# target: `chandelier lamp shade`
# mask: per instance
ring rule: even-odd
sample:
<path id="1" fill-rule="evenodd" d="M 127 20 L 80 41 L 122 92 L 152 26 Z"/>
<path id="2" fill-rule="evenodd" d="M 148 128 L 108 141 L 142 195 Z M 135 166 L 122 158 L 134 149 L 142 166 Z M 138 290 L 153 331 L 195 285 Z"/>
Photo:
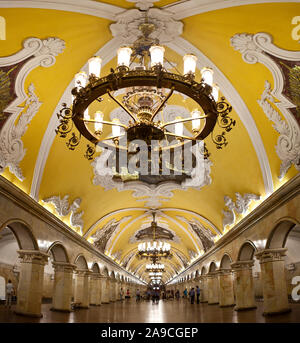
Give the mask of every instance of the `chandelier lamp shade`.
<path id="1" fill-rule="evenodd" d="M 82 71 L 75 75 L 75 86 L 72 90 L 73 102 L 71 108 L 64 104 L 58 115 L 60 121 L 55 133 L 65 138 L 70 134 L 67 145 L 72 151 L 78 145 L 82 135 L 89 141 L 86 157 L 92 159 L 96 145 L 111 149 L 116 148 L 128 151 L 129 143 L 138 139 L 145 141 L 149 146 L 152 139 L 160 142 L 159 149 L 174 149 L 188 142 L 194 144 L 212 134 L 213 142 L 220 148 L 227 144 L 225 135 L 236 123 L 228 115 L 233 108 L 222 97 L 219 101 L 219 87 L 213 83 L 213 69 L 204 67 L 201 71 L 201 79 L 196 81 L 197 56 L 187 53 L 183 58 L 183 74 L 166 71 L 166 63 L 170 64 L 165 57 L 165 48 L 159 44 L 159 40 L 150 38 L 151 33 L 155 30 L 155 24 L 149 23 L 146 17 L 146 22 L 139 27 L 141 34 L 132 46 L 121 46 L 117 51 L 117 67 L 107 75 L 101 76 L 102 59 L 97 55 L 88 60 L 88 74 Z M 179 112 L 174 120 L 164 120 L 163 111 L 174 91 L 192 100 L 195 106 L 189 117 L 182 117 Z M 91 110 L 94 103 L 101 107 L 105 95 L 112 99 L 127 115 L 129 120 L 126 124 L 121 122 L 116 118 L 112 120 L 105 120 L 104 107 L 98 111 Z M 223 132 L 214 136 L 213 132 L 217 122 L 221 128 Z M 116 91 L 124 90 L 122 98 Z M 79 134 L 73 131 L 74 127 L 78 130 Z"/>

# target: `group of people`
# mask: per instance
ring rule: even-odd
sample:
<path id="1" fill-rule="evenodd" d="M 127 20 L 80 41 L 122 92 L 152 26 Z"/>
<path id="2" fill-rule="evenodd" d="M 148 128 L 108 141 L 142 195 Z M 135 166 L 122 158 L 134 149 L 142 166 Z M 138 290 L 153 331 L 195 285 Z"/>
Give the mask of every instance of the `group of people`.
<path id="1" fill-rule="evenodd" d="M 162 290 L 161 295 L 159 290 L 155 289 L 150 290 L 148 289 L 145 295 L 144 299 L 149 301 L 152 299 L 153 304 L 154 303 L 158 303 L 160 299 L 162 296 L 162 300 L 173 299 L 174 299 L 174 296 L 178 301 L 180 298 L 180 291 L 176 289 L 175 295 L 173 290 L 167 292 L 170 292 L 168 293 Z M 189 296 L 189 300 L 191 304 L 195 304 L 195 298 L 198 305 L 200 302 L 200 291 L 201 293 L 199 286 L 196 286 L 196 290 L 193 286 L 190 290 L 189 292 L 186 287 L 184 291 L 183 292 L 183 298 L 187 299 Z M 142 301 L 140 300 L 144 297 L 142 297 L 140 289 L 136 289 L 136 302 Z M 124 300 L 124 292 L 122 288 L 120 290 L 120 300 Z M 128 288 L 125 295 L 125 299 L 130 299 L 130 292 Z"/>
<path id="2" fill-rule="evenodd" d="M 186 287 L 184 291 L 183 292 L 184 298 L 188 299 L 186 298 L 189 296 L 191 305 L 192 304 L 194 304 L 195 300 L 195 295 L 196 297 L 197 304 L 201 303 L 200 302 L 200 291 L 201 293 L 199 286 L 196 286 L 196 290 L 194 287 L 191 288 L 189 292 L 188 291 Z"/>

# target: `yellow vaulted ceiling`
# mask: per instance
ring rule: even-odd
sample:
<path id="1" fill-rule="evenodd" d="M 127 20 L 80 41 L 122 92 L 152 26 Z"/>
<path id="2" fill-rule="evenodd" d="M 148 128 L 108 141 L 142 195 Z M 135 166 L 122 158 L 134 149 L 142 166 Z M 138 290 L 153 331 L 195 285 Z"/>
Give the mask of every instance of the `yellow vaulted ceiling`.
<path id="1" fill-rule="evenodd" d="M 22 42 L 29 37 L 36 37 L 42 39 L 49 37 L 57 37 L 65 41 L 66 49 L 56 57 L 56 63 L 49 68 L 38 67 L 30 72 L 25 82 L 25 91 L 32 82 L 37 95 L 42 103 L 40 110 L 32 120 L 22 140 L 27 151 L 20 165 L 26 180 L 22 182 L 6 169 L 2 175 L 29 194 L 40 146 L 51 117 L 66 88 L 88 59 L 113 38 L 109 26 L 114 21 L 96 16 L 60 10 L 29 8 L 1 8 L 1 15 L 6 19 L 7 29 L 7 39 L 0 42 L 0 51 L 1 57 L 14 54 L 22 48 Z M 273 76 L 265 66 L 259 63 L 251 65 L 244 62 L 240 52 L 234 50 L 230 43 L 230 38 L 238 33 L 252 33 L 265 32 L 271 34 L 276 45 L 283 49 L 295 51 L 299 50 L 299 43 L 291 38 L 291 20 L 299 11 L 300 6 L 296 3 L 281 2 L 238 6 L 204 12 L 183 19 L 184 28 L 182 36 L 210 59 L 228 79 L 237 91 L 251 113 L 261 137 L 267 154 L 275 190 L 280 186 L 278 175 L 281 162 L 276 153 L 275 147 L 279 136 L 257 102 L 263 91 L 266 79 L 273 85 Z M 223 232 L 222 224 L 225 194 L 235 200 L 235 193 L 250 193 L 266 196 L 265 186 L 258 158 L 246 128 L 234 108 L 230 116 L 237 122 L 235 128 L 227 134 L 228 146 L 221 150 L 217 150 L 209 137 L 206 142 L 212 164 L 210 175 L 212 182 L 201 189 L 173 190 L 174 196 L 167 201 L 163 201 L 160 209 L 165 217 L 159 218 L 180 238 L 180 242 L 172 242 L 172 247 L 191 262 L 190 252 L 203 253 L 196 234 L 185 221 L 178 219 L 183 216 L 189 222 L 196 220 L 218 238 Z M 145 203 L 134 197 L 131 191 L 106 190 L 93 184 L 93 169 L 90 162 L 83 158 L 88 142 L 84 140 L 75 151 L 69 151 L 66 146 L 66 141 L 56 136 L 53 142 L 43 172 L 37 201 L 43 204 L 42 199 L 56 195 L 64 196 L 68 194 L 71 201 L 78 197 L 82 199 L 80 210 L 85 211 L 82 218 L 84 222 L 83 235 L 92 242 L 91 237 L 102 230 L 111 220 L 119 221 L 126 216 L 131 217 L 120 224 L 118 231 L 110 240 L 106 253 L 112 257 L 116 252 L 120 252 L 119 263 L 133 251 L 136 251 L 138 243 L 129 243 L 130 239 L 149 217 Z M 104 0 L 103 3 L 120 7 L 120 12 L 135 7 L 135 2 Z M 177 64 L 177 69 L 182 70 L 182 58 L 176 51 L 166 48 L 167 59 Z M 183 266 L 177 256 L 166 262 L 168 273 L 174 274 L 174 267 L 180 270 Z M 189 110 L 193 110 L 192 105 L 175 95 L 169 104 L 184 106 Z M 104 75 L 117 64 L 115 58 L 104 66 L 101 73 Z M 169 0 L 154 1 L 155 8 L 177 3 Z M 133 258 L 129 270 L 134 271 L 141 265 L 141 261 Z M 116 107 L 112 102 L 106 102 L 105 112 L 108 120 L 108 113 Z M 298 172 L 292 166 L 285 177 L 285 182 Z M 44 205 L 47 209 L 55 213 L 53 205 Z M 139 275 L 144 274 L 144 267 L 139 270 Z M 68 223 L 69 218 L 61 218 Z M 197 70 L 198 78 L 201 73 Z"/>

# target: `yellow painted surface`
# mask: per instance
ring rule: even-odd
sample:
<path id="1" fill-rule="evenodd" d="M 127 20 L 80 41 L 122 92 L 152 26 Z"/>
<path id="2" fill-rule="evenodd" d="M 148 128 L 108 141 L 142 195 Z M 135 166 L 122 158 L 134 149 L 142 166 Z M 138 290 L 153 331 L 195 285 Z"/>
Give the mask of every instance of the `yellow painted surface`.
<path id="1" fill-rule="evenodd" d="M 240 52 L 235 51 L 230 44 L 230 38 L 237 33 L 249 33 L 266 32 L 272 34 L 275 44 L 284 49 L 299 51 L 299 43 L 291 38 L 292 27 L 291 20 L 300 8 L 299 3 L 274 3 L 234 7 L 201 14 L 184 19 L 184 28 L 183 37 L 188 40 L 212 60 L 230 81 L 241 96 L 253 117 L 259 131 L 269 159 L 275 190 L 297 173 L 294 167 L 289 170 L 283 181 L 278 180 L 280 161 L 275 151 L 278 135 L 257 102 L 263 92 L 265 79 L 273 85 L 273 78 L 267 68 L 260 64 L 251 65 L 244 62 Z M 42 103 L 40 110 L 33 119 L 22 139 L 26 149 L 26 154 L 20 165 L 26 179 L 22 183 L 7 170 L 2 175 L 29 194 L 36 160 L 41 142 L 51 116 L 65 89 L 73 77 L 96 51 L 112 38 L 109 29 L 110 21 L 82 14 L 52 10 L 30 9 L 1 9 L 1 14 L 7 21 L 7 39 L 0 42 L 1 57 L 13 54 L 20 50 L 24 39 L 30 37 L 58 37 L 66 42 L 66 47 L 63 53 L 58 56 L 55 64 L 49 68 L 38 67 L 29 74 L 25 83 L 25 90 L 32 82 L 36 88 L 36 93 Z M 222 211 L 224 207 L 224 194 L 235 200 L 235 193 L 252 193 L 264 196 L 265 190 L 259 163 L 248 133 L 234 109 L 230 115 L 236 122 L 236 127 L 226 135 L 229 145 L 221 150 L 217 150 L 210 137 L 205 140 L 210 154 L 212 183 L 199 190 L 191 189 L 174 191 L 174 196 L 168 201 L 163 202 L 163 208 L 172 207 L 191 210 L 201 215 L 222 231 Z M 90 162 L 83 157 L 88 142 L 83 138 L 81 144 L 73 151 L 69 151 L 66 146 L 66 140 L 56 137 L 50 151 L 45 167 L 39 195 L 39 200 L 55 195 L 63 196 L 68 194 L 71 202 L 79 196 L 82 200 L 80 211 L 84 211 L 84 234 L 98 221 L 100 221 L 89 234 L 88 238 L 114 218 L 119 221 L 123 216 L 131 216 L 131 220 L 138 218 L 144 212 L 132 210 L 107 216 L 106 215 L 119 209 L 133 207 L 143 208 L 144 203 L 133 197 L 131 191 L 105 190 L 99 186 L 93 185 L 93 170 Z M 129 244 L 128 240 L 143 223 L 144 219 L 139 219 L 130 226 L 127 221 L 120 225 L 122 233 L 113 238 L 109 253 L 111 255 L 121 250 L 123 257 L 138 244 Z M 187 224 L 179 220 L 184 229 L 168 219 L 169 227 L 182 239 L 180 244 L 172 242 L 172 246 L 188 257 L 188 250 L 196 250 L 193 241 L 197 237 L 188 232 Z M 211 225 L 191 214 L 170 211 L 165 213 L 176 219 L 177 214 L 184 216 L 189 220 L 198 219 L 202 225 L 216 233 Z M 177 69 L 182 71 L 182 57 L 170 49 L 166 49 L 166 57 L 171 61 L 177 63 Z M 170 100 L 169 104 L 184 106 L 190 111 L 194 105 L 191 101 L 184 101 L 182 97 L 175 95 Z M 108 115 L 116 106 L 113 102 L 106 99 L 100 106 L 105 113 L 105 119 L 109 119 Z M 104 2 L 127 8 L 134 8 L 134 4 L 123 0 L 115 1 L 108 0 Z M 109 72 L 109 68 L 117 66 L 115 58 L 102 69 L 102 76 Z M 174 2 L 170 0 L 160 0 L 154 6 L 164 6 Z M 130 268 L 138 266 L 139 261 L 135 259 Z M 93 111 L 100 109 L 99 104 L 93 105 Z M 195 77 L 199 80 L 200 74 L 198 69 Z M 53 206 L 46 207 L 54 213 Z M 69 218 L 62 219 L 69 225 Z M 216 129 L 216 134 L 223 131 Z M 179 264 L 174 258 L 172 262 Z"/>

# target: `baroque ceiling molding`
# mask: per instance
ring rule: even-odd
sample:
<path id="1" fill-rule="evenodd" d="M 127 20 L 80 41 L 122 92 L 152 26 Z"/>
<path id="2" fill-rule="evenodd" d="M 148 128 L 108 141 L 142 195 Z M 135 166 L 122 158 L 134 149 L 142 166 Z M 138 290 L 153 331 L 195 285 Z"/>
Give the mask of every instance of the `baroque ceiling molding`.
<path id="1" fill-rule="evenodd" d="M 234 224 L 236 219 L 236 216 L 235 211 L 239 214 L 245 214 L 247 211 L 249 207 L 251 202 L 255 200 L 260 200 L 261 197 L 258 195 L 247 193 L 243 196 L 239 193 L 235 193 L 236 197 L 236 202 L 232 202 L 234 201 L 228 196 L 224 196 L 225 208 L 226 206 L 228 210 L 222 210 L 223 216 L 224 216 L 223 221 L 223 228 L 224 230 L 227 225 L 231 226 L 230 225 Z"/>
<path id="2" fill-rule="evenodd" d="M 183 23 L 179 21 L 173 19 L 174 13 L 167 10 L 162 9 L 158 8 L 150 8 L 147 12 L 148 21 L 155 25 L 155 31 L 149 36 L 154 39 L 156 38 L 160 40 L 160 44 L 167 44 L 181 35 L 183 31 Z M 128 45 L 133 44 L 134 42 L 140 34 L 139 25 L 145 22 L 145 12 L 141 11 L 137 9 L 130 9 L 116 15 L 115 19 L 116 23 L 111 24 L 110 27 L 113 37 L 117 37 L 121 39 L 122 43 Z"/>
<path id="3" fill-rule="evenodd" d="M 1 147 L 0 173 L 2 173 L 6 167 L 22 182 L 24 177 L 19 165 L 25 155 L 26 150 L 21 139 L 25 133 L 30 122 L 37 112 L 42 104 L 34 92 L 34 86 L 32 83 L 28 88 L 28 96 L 25 90 L 25 81 L 28 74 L 34 69 L 39 66 L 44 67 L 51 67 L 56 61 L 56 56 L 64 51 L 65 45 L 64 41 L 58 38 L 50 37 L 45 39 L 31 38 L 26 39 L 23 43 L 23 49 L 14 55 L 0 58 L 0 67 L 7 67 L 17 65 L 23 62 L 23 64 L 16 76 L 14 87 L 15 98 L 4 110 L 9 116 L 2 128 L 0 135 Z M 25 102 L 25 105 L 20 105 Z M 22 111 L 23 113 L 19 116 Z"/>
<path id="4" fill-rule="evenodd" d="M 107 162 L 113 151 L 106 149 L 91 163 L 94 173 L 93 184 L 101 186 L 107 191 L 113 189 L 117 189 L 118 192 L 125 191 L 133 191 L 132 196 L 139 201 L 145 202 L 144 207 L 157 208 L 161 206 L 163 201 L 167 201 L 174 196 L 173 190 L 185 190 L 192 188 L 199 190 L 203 187 L 210 184 L 212 180 L 210 176 L 212 162 L 208 159 L 204 159 L 201 150 L 203 150 L 203 142 L 200 142 L 192 147 L 192 151 L 196 159 L 196 164 L 191 173 L 191 178 L 187 178 L 179 184 L 173 181 L 166 181 L 162 182 L 157 185 L 148 183 L 141 181 L 136 181 L 124 182 L 113 180 L 113 171 L 107 167 Z M 172 107 L 169 113 L 170 118 L 175 113 Z M 120 120 L 125 120 L 124 116 L 120 116 Z M 168 106 L 166 109 L 166 116 L 168 116 Z"/>
<path id="5" fill-rule="evenodd" d="M 140 9 L 140 10 L 145 11 L 154 6 L 153 2 L 154 3 L 160 0 L 127 0 L 125 1 L 135 3 L 135 6 Z"/>
<path id="6" fill-rule="evenodd" d="M 82 235 L 84 223 L 82 219 L 81 218 L 84 213 L 84 211 L 78 212 L 81 203 L 81 199 L 80 198 L 76 198 L 70 206 L 69 199 L 69 195 L 65 195 L 62 199 L 58 196 L 54 196 L 44 199 L 43 198 L 43 202 L 53 204 L 58 215 L 62 217 L 66 216 L 70 214 L 70 222 L 71 226 L 75 228 L 79 228 L 79 232 L 81 236 Z"/>
<path id="7" fill-rule="evenodd" d="M 291 121 L 286 121 L 282 119 L 280 113 L 271 105 L 277 105 L 273 96 L 271 86 L 269 82 L 265 80 L 265 88 L 262 94 L 261 99 L 258 100 L 259 105 L 260 105 L 267 117 L 273 124 L 274 129 L 281 135 L 278 138 L 277 144 L 275 148 L 278 156 L 282 162 L 281 163 L 279 174 L 279 179 L 282 179 L 292 165 L 294 165 L 297 170 L 300 171 L 300 133 L 299 126 Z"/>
<path id="8" fill-rule="evenodd" d="M 126 216 L 119 220 L 113 219 L 111 220 L 103 227 L 97 230 L 95 234 L 90 237 L 93 240 L 93 244 L 103 253 L 109 250 L 110 247 L 114 238 L 118 233 L 121 229 L 121 224 L 125 222 L 126 222 L 132 218 L 132 216 Z M 112 256 L 111 251 L 110 254 Z"/>
<path id="9" fill-rule="evenodd" d="M 274 123 L 273 127 L 280 135 L 277 142 L 276 151 L 278 156 L 282 162 L 280 168 L 279 175 L 279 179 L 283 178 L 289 168 L 293 165 L 300 171 L 300 154 L 299 150 L 300 142 L 300 127 L 289 109 L 297 107 L 283 95 L 284 86 L 285 82 L 283 73 L 275 61 L 270 56 L 270 55 L 283 60 L 298 62 L 300 61 L 300 52 L 288 51 L 275 46 L 272 41 L 272 36 L 266 33 L 248 34 L 244 33 L 234 35 L 231 39 L 231 44 L 235 50 L 239 50 L 245 62 L 251 64 L 260 63 L 267 67 L 272 73 L 274 81 L 274 88 L 272 91 L 268 81 L 265 82 L 265 89 L 261 97 L 258 101 L 268 119 Z M 276 106 L 285 118 L 282 120 L 279 113 L 273 108 Z"/>
<path id="10" fill-rule="evenodd" d="M 178 219 L 188 224 L 188 228 L 193 231 L 196 236 L 197 242 L 200 247 L 201 247 L 202 253 L 208 251 L 214 244 L 214 240 L 217 235 L 213 233 L 210 229 L 208 229 L 197 220 L 195 219 L 191 220 L 187 220 L 185 217 L 181 216 L 176 216 Z"/>
<path id="11" fill-rule="evenodd" d="M 22 182 L 24 179 L 23 173 L 19 165 L 25 155 L 26 151 L 23 144 L 22 137 L 25 133 L 27 129 L 30 122 L 37 112 L 42 104 L 34 92 L 35 88 L 33 84 L 30 84 L 28 88 L 28 93 L 29 95 L 23 107 L 24 112 L 20 115 L 19 119 L 15 125 L 15 120 L 8 120 L 2 129 L 0 133 L 0 173 L 4 172 L 7 166 L 9 168 L 10 172 L 16 176 Z"/>

